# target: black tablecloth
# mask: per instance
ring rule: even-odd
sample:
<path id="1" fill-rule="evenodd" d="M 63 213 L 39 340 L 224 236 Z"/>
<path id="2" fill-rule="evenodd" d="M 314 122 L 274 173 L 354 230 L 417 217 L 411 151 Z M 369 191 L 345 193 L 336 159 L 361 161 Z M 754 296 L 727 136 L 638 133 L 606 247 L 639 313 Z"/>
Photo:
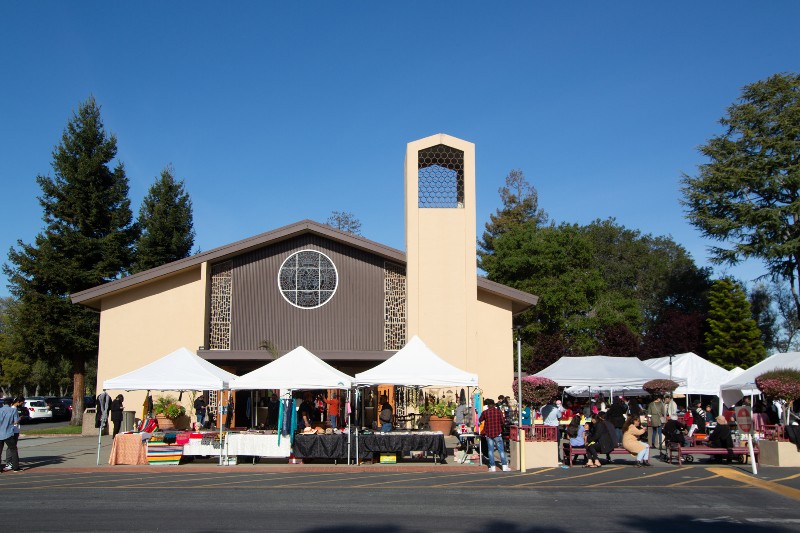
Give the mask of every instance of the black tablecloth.
<path id="1" fill-rule="evenodd" d="M 396 452 L 401 453 L 415 451 L 425 451 L 437 455 L 441 463 L 446 462 L 446 448 L 443 434 L 397 433 L 376 433 L 371 435 L 360 434 L 351 436 L 351 448 L 350 455 L 352 459 L 356 459 L 356 439 L 358 443 L 358 458 L 363 459 L 372 459 L 375 454 Z M 294 440 L 293 451 L 296 457 L 305 458 L 347 459 L 347 435 L 343 434 L 335 435 L 297 435 Z"/>
<path id="2" fill-rule="evenodd" d="M 359 434 L 358 439 L 359 456 L 369 460 L 375 453 L 388 452 L 398 452 L 425 451 L 437 455 L 441 463 L 446 462 L 446 448 L 443 434 L 413 433 L 406 434 L 398 433 L 375 433 L 370 435 Z"/>
<path id="3" fill-rule="evenodd" d="M 301 458 L 320 458 L 341 460 L 346 460 L 348 447 L 347 434 L 319 435 L 305 435 L 299 434 L 294 437 L 293 450 L 295 456 Z M 355 459 L 356 453 L 354 434 L 351 438 L 351 458 Z"/>

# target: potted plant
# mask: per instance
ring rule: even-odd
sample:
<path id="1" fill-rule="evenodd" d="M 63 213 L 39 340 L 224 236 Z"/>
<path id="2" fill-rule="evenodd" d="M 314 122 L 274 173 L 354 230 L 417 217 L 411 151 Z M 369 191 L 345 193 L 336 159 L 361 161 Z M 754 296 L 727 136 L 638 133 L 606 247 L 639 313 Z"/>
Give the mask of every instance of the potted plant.
<path id="1" fill-rule="evenodd" d="M 176 399 L 170 396 L 163 396 L 157 398 L 153 406 L 153 410 L 160 429 L 164 430 L 173 429 L 187 429 L 189 420 L 186 414 L 186 409 L 178 403 Z"/>
<path id="2" fill-rule="evenodd" d="M 529 403 L 534 409 L 538 409 L 547 404 L 550 400 L 558 395 L 558 383 L 548 378 L 533 376 L 527 376 L 522 378 L 522 399 L 523 403 Z M 518 383 L 518 379 L 513 380 L 512 387 L 515 397 L 519 394 Z M 535 435 L 536 416 L 532 416 L 532 423 L 534 428 L 531 432 Z"/>
<path id="3" fill-rule="evenodd" d="M 429 415 L 429 423 L 431 431 L 440 431 L 444 434 L 449 435 L 453 429 L 454 411 L 456 407 L 455 403 L 444 398 L 439 398 L 422 406 L 421 410 L 421 414 L 425 415 Z"/>

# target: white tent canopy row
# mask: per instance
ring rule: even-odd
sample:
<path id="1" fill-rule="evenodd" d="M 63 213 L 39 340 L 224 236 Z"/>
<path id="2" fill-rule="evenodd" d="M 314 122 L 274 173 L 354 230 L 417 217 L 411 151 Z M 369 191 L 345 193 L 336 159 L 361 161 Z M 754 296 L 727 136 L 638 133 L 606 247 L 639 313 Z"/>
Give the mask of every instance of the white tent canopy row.
<path id="1" fill-rule="evenodd" d="M 786 353 L 777 353 L 768 357 L 764 360 L 728 380 L 720 386 L 720 395 L 724 403 L 728 405 L 733 405 L 744 396 L 760 394 L 761 392 L 757 387 L 755 383 L 755 379 L 766 372 L 778 369 L 791 369 L 800 370 L 800 352 L 788 352 Z"/>
<path id="2" fill-rule="evenodd" d="M 290 389 L 350 389 L 355 381 L 352 377 L 334 368 L 302 346 L 299 346 L 293 350 L 260 368 L 232 380 L 229 387 L 233 390 Z"/>
<path id="3" fill-rule="evenodd" d="M 670 376 L 651 368 L 635 357 L 585 356 L 587 357 L 563 357 L 543 370 L 533 375 L 551 379 L 563 387 L 577 387 L 576 392 L 584 388 L 600 391 L 609 391 L 613 392 L 629 390 L 641 390 L 644 383 L 654 379 L 669 379 Z M 684 386 L 687 379 L 673 375 L 672 380 Z"/>
<path id="4" fill-rule="evenodd" d="M 355 384 L 360 385 L 373 385 L 380 384 L 424 387 L 429 386 L 467 386 L 474 387 L 478 385 L 478 378 L 476 374 L 464 371 L 448 363 L 431 350 L 416 334 L 404 347 L 384 362 L 369 370 L 355 374 Z"/>
<path id="5" fill-rule="evenodd" d="M 703 395 L 710 395 L 717 396 L 719 392 L 719 385 L 729 380 L 732 376 L 731 372 L 691 352 L 672 356 L 672 374 L 686 377 L 686 383 L 678 387 L 674 392 L 678 394 Z M 642 361 L 646 365 L 665 374 L 670 374 L 670 356 Z"/>

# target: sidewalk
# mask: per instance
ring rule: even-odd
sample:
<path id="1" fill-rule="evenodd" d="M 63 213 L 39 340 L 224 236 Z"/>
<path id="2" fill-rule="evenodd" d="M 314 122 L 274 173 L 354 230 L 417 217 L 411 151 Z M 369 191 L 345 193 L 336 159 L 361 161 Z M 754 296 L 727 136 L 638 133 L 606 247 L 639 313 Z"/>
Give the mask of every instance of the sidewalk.
<path id="1" fill-rule="evenodd" d="M 445 437 L 448 453 L 447 464 L 435 464 L 433 460 L 400 462 L 394 465 L 366 463 L 358 466 L 317 460 L 306 464 L 289 465 L 286 459 L 262 459 L 254 464 L 246 461 L 234 466 L 219 466 L 216 458 L 199 459 L 176 466 L 124 465 L 108 465 L 112 442 L 111 436 L 103 436 L 101 440 L 98 467 L 98 438 L 83 436 L 26 436 L 22 435 L 18 443 L 21 466 L 28 472 L 109 471 L 156 471 L 182 469 L 189 469 L 193 471 L 212 470 L 216 472 L 222 469 L 236 471 L 251 469 L 280 472 L 301 470 L 306 471 L 335 469 L 345 471 L 351 470 L 360 471 L 433 471 L 444 468 L 448 471 L 483 471 L 487 466 L 476 464 L 458 464 L 452 454 L 458 440 L 455 436 Z"/>

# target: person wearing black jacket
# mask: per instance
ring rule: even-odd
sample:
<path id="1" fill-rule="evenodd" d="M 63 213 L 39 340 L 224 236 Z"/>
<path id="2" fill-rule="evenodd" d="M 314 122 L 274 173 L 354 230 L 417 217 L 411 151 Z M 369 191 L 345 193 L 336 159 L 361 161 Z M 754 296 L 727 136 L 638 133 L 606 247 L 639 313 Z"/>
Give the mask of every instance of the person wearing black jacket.
<path id="1" fill-rule="evenodd" d="M 708 436 L 708 446 L 715 448 L 727 448 L 728 450 L 727 462 L 731 463 L 733 458 L 733 454 L 732 450 L 733 446 L 733 441 L 729 424 L 723 415 L 721 415 L 716 418 L 717 425 Z"/>
<path id="2" fill-rule="evenodd" d="M 120 394 L 112 401 L 110 409 L 111 415 L 111 420 L 114 425 L 113 434 L 114 438 L 119 432 L 121 428 L 123 416 L 123 403 L 124 399 L 123 395 Z"/>
<path id="3" fill-rule="evenodd" d="M 597 467 L 601 466 L 598 456 L 598 454 L 609 454 L 615 447 L 613 442 L 614 438 L 611 434 L 613 430 L 613 426 L 606 421 L 603 413 L 598 413 L 597 417 L 593 417 L 593 424 L 586 440 L 587 455 L 588 455 L 586 467 Z"/>
<path id="4" fill-rule="evenodd" d="M 607 420 L 612 424 L 615 429 L 616 441 L 616 445 L 619 445 L 622 441 L 622 427 L 624 426 L 628 410 L 628 406 L 623 399 L 618 397 L 614 401 L 607 413 Z"/>

